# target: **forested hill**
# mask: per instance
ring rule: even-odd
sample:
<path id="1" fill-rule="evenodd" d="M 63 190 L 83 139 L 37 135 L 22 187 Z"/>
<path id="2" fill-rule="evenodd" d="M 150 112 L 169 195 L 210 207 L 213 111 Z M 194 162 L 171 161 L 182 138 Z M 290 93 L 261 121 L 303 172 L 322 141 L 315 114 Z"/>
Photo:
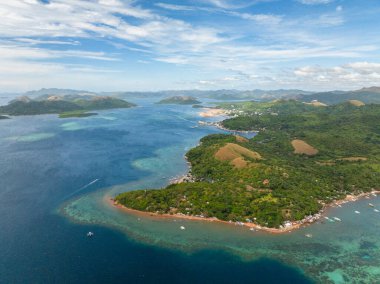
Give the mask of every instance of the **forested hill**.
<path id="1" fill-rule="evenodd" d="M 238 136 L 228 135 L 211 135 L 203 138 L 200 145 L 187 153 L 188 159 L 192 166 L 191 172 L 196 181 L 172 185 L 160 190 L 142 190 L 123 193 L 116 197 L 117 202 L 131 208 L 143 211 L 174 214 L 178 213 L 208 217 L 216 217 L 221 220 L 251 222 L 270 227 L 278 227 L 286 221 L 295 221 L 303 219 L 307 215 L 317 213 L 324 205 L 353 193 L 358 193 L 380 187 L 380 105 L 355 106 L 349 103 L 325 107 L 317 107 L 293 101 L 281 101 L 269 105 L 254 103 L 246 107 L 240 116 L 226 120 L 224 126 L 247 130 L 248 129 L 260 130 L 257 136 L 249 140 Z M 231 109 L 238 109 L 234 104 Z"/>
<path id="2" fill-rule="evenodd" d="M 166 98 L 159 101 L 157 104 L 174 104 L 189 105 L 202 103 L 195 98 L 196 97 L 188 96 L 174 96 L 172 97 Z"/>
<path id="3" fill-rule="evenodd" d="M 327 104 L 338 104 L 346 101 L 353 100 L 358 100 L 366 104 L 375 103 L 380 104 L 380 87 L 371 87 L 369 88 L 364 88 L 359 90 L 353 91 L 338 91 L 324 92 L 298 96 L 297 99 L 302 100 L 300 101 L 310 102 L 314 100 Z"/>
<path id="4" fill-rule="evenodd" d="M 119 98 L 97 96 L 85 97 L 69 97 L 69 98 L 62 96 L 49 96 L 45 98 L 30 99 L 29 97 L 22 97 L 12 101 L 7 106 L 0 106 L 0 114 L 15 115 L 29 115 L 61 113 L 77 111 L 83 111 L 96 110 L 120 108 L 129 108 L 135 105 Z"/>

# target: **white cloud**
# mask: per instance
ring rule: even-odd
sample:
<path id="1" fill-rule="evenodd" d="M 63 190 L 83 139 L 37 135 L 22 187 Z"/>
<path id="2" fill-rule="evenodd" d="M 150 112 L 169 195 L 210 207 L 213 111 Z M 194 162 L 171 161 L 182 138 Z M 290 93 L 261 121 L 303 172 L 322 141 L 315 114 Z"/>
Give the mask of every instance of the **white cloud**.
<path id="1" fill-rule="evenodd" d="M 29 47 L 14 45 L 0 45 L 0 53 L 2 59 L 27 60 L 41 60 L 59 58 L 65 58 L 69 57 L 74 58 L 80 58 L 100 60 L 107 61 L 115 61 L 119 59 L 107 56 L 104 52 L 95 52 L 76 50 L 56 50 L 39 48 L 33 47 Z"/>
<path id="2" fill-rule="evenodd" d="M 204 2 L 210 4 L 219 8 L 228 9 L 240 9 L 244 8 L 249 7 L 258 3 L 263 2 L 271 2 L 275 0 L 249 0 L 251 1 L 243 0 L 201 0 Z"/>
<path id="3" fill-rule="evenodd" d="M 309 5 L 326 4 L 333 2 L 335 0 L 296 0 L 299 2 L 303 4 Z"/>
<path id="4" fill-rule="evenodd" d="M 325 90 L 326 89 L 342 88 L 345 84 L 350 88 L 358 88 L 364 86 L 378 85 L 380 77 L 380 63 L 360 62 L 354 62 L 346 64 L 332 67 L 312 66 L 308 66 L 297 68 L 293 71 L 294 78 L 289 73 L 289 79 L 296 83 L 309 84 L 313 87 L 319 86 L 317 85 L 323 82 Z"/>
<path id="5" fill-rule="evenodd" d="M 15 38 L 14 41 L 19 42 L 26 43 L 32 45 L 42 45 L 40 44 L 49 45 L 80 45 L 80 43 L 79 41 L 69 40 L 45 40 L 26 38 Z"/>
<path id="6" fill-rule="evenodd" d="M 165 9 L 169 10 L 178 11 L 192 11 L 197 9 L 198 8 L 190 6 L 182 5 L 178 5 L 163 3 L 156 3 L 155 6 Z"/>
<path id="7" fill-rule="evenodd" d="M 260 1 L 243 1 L 203 0 L 210 5 L 192 6 L 155 3 L 156 10 L 141 8 L 138 1 L 126 0 L 94 0 L 90 1 L 72 0 L 53 0 L 47 5 L 35 0 L 14 0 L 0 3 L 0 15 L 3 19 L 0 23 L 0 66 L 0 87 L 10 81 L 21 81 L 23 74 L 32 82 L 32 74 L 54 74 L 52 82 L 67 82 L 66 78 L 73 78 L 73 73 L 84 78 L 80 72 L 87 72 L 103 79 L 98 81 L 112 80 L 109 75 L 112 70 L 79 64 L 73 65 L 53 63 L 61 59 L 87 59 L 107 61 L 119 61 L 119 54 L 112 54 L 101 51 L 87 51 L 81 43 L 83 39 L 98 39 L 113 45 L 120 53 L 131 51 L 143 54 L 143 60 L 137 59 L 141 64 L 159 62 L 176 65 L 180 68 L 193 67 L 199 72 L 208 72 L 213 79 L 196 80 L 198 84 L 205 85 L 250 86 L 254 83 L 264 87 L 268 84 L 278 84 L 285 87 L 292 83 L 302 84 L 302 77 L 307 83 L 311 77 L 328 83 L 332 75 L 342 71 L 340 79 L 352 77 L 356 80 L 361 80 L 363 71 L 368 73 L 372 79 L 379 75 L 373 64 L 364 62 L 367 55 L 378 50 L 375 42 L 365 42 L 362 47 L 355 43 L 350 45 L 345 41 L 346 37 L 327 33 L 319 33 L 318 27 L 330 27 L 344 24 L 344 19 L 340 8 L 333 13 L 320 15 L 309 21 L 308 15 L 290 20 L 286 15 L 249 13 L 237 9 L 255 4 Z M 168 15 L 172 11 L 205 11 L 228 17 L 240 18 L 238 28 L 210 23 L 193 24 L 189 22 L 159 15 L 163 8 Z M 326 69 L 314 67 L 301 67 L 290 71 L 281 69 L 285 64 L 292 66 L 304 64 L 307 60 L 326 59 L 337 59 L 354 61 L 356 65 L 339 66 L 335 69 Z M 332 1 L 303 0 L 304 4 L 325 4 Z M 10 68 L 13 78 L 8 77 L 5 67 Z M 57 50 L 47 47 L 47 45 L 61 45 Z M 36 77 L 36 82 L 43 82 Z M 116 73 L 121 70 L 116 67 Z M 221 75 L 216 79 L 216 73 Z"/>
<path id="8" fill-rule="evenodd" d="M 275 25 L 277 25 L 281 23 L 283 19 L 283 17 L 278 15 L 264 14 L 259 14 L 239 13 L 235 13 L 234 11 L 233 15 L 235 15 L 242 18 L 242 19 L 254 21 L 259 24 L 270 26 Z"/>
<path id="9" fill-rule="evenodd" d="M 317 25 L 325 27 L 338 26 L 344 24 L 345 20 L 344 19 L 341 15 L 331 14 L 324 14 L 317 17 L 319 18 L 313 21 L 314 20 L 310 21 L 316 25 Z"/>

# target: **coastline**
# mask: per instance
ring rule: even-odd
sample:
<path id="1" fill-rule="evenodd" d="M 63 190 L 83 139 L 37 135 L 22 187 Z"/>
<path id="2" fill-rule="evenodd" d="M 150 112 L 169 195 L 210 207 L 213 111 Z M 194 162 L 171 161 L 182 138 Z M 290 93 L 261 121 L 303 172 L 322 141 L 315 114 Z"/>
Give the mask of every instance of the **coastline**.
<path id="1" fill-rule="evenodd" d="M 349 194 L 344 198 L 339 200 L 335 200 L 325 205 L 324 203 L 320 211 L 312 215 L 305 216 L 302 220 L 296 221 L 286 221 L 278 228 L 272 228 L 263 226 L 250 222 L 242 222 L 226 221 L 218 219 L 215 217 L 209 217 L 186 215 L 181 213 L 173 214 L 164 214 L 142 211 L 125 207 L 124 205 L 120 204 L 112 198 L 109 198 L 109 203 L 110 205 L 126 212 L 144 217 L 169 218 L 176 218 L 199 221 L 215 222 L 232 225 L 246 227 L 254 231 L 256 230 L 273 234 L 278 234 L 289 233 L 293 231 L 320 221 L 324 216 L 325 218 L 329 208 L 339 207 L 343 204 L 356 201 L 363 198 L 367 198 L 373 195 L 375 196 L 380 193 L 380 189 L 373 189 L 368 192 L 363 192 L 356 195 Z M 210 117 L 216 117 L 225 115 L 229 115 L 227 111 L 222 109 L 204 107 L 203 112 L 199 112 L 198 115 L 205 118 Z M 202 124 L 213 126 L 225 131 L 236 133 L 256 133 L 259 131 L 253 131 L 233 130 L 225 128 L 221 123 L 221 120 L 216 122 L 203 122 Z M 169 182 L 169 184 L 174 184 L 186 182 L 194 182 L 195 180 L 189 171 L 187 174 L 173 178 Z M 188 162 L 190 168 L 192 166 Z"/>
<path id="2" fill-rule="evenodd" d="M 230 132 L 235 133 L 246 133 L 244 134 L 253 133 L 257 133 L 260 131 L 256 130 L 234 130 L 226 128 L 221 124 L 221 121 L 219 121 L 212 124 L 212 125 L 219 129 Z"/>
<path id="3" fill-rule="evenodd" d="M 143 217 L 154 217 L 162 219 L 169 218 L 173 219 L 177 218 L 195 221 L 217 222 L 219 223 L 231 225 L 236 225 L 263 232 L 274 234 L 278 234 L 289 233 L 293 231 L 312 224 L 318 221 L 323 217 L 325 217 L 326 213 L 329 208 L 333 208 L 350 202 L 354 202 L 360 199 L 368 197 L 374 195 L 380 194 L 380 190 L 373 190 L 369 192 L 364 192 L 357 195 L 347 195 L 344 199 L 338 200 L 328 204 L 324 205 L 322 209 L 317 213 L 313 215 L 307 216 L 303 219 L 299 221 L 289 222 L 287 225 L 280 228 L 271 228 L 259 225 L 254 223 L 244 222 L 236 222 L 220 220 L 215 217 L 204 217 L 181 214 L 162 214 L 151 212 L 142 211 L 134 209 L 129 208 L 119 203 L 112 198 L 106 198 L 107 203 L 111 206 L 123 211 L 127 213 L 137 215 Z"/>
<path id="4" fill-rule="evenodd" d="M 210 108 L 204 107 L 202 111 L 198 113 L 199 116 L 205 118 L 210 118 L 224 116 L 228 116 L 229 114 L 228 110 L 222 109 Z M 244 134 L 252 133 L 256 133 L 259 131 L 253 130 L 248 131 L 240 130 L 234 130 L 226 128 L 221 124 L 222 121 L 211 122 L 199 121 L 198 123 L 202 125 L 207 125 L 215 127 L 224 131 L 226 131 L 234 133 L 246 133 Z"/>
<path id="5" fill-rule="evenodd" d="M 216 117 L 220 116 L 227 115 L 227 112 L 223 109 L 212 108 L 204 107 L 201 112 L 197 113 L 200 114 L 198 115 L 205 118 Z"/>

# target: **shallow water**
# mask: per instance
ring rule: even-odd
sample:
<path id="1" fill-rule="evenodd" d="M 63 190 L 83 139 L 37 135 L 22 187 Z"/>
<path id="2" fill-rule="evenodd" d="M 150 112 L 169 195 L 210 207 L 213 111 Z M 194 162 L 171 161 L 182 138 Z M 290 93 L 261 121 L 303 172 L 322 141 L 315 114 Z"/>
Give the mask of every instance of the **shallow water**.
<path id="1" fill-rule="evenodd" d="M 373 283 L 380 278 L 380 264 L 379 239 L 380 215 L 368 206 L 368 199 L 329 210 L 329 215 L 341 218 L 342 222 L 317 224 L 286 235 L 272 235 L 250 231 L 245 228 L 214 223 L 183 220 L 138 217 L 109 206 L 106 200 L 119 192 L 136 189 L 165 186 L 170 178 L 186 173 L 188 168 L 183 155 L 205 135 L 222 131 L 209 127 L 197 127 L 198 111 L 190 106 L 174 106 L 154 105 L 146 100 L 138 100 L 138 108 L 98 112 L 98 116 L 76 119 L 60 119 L 53 115 L 14 118 L 0 122 L 0 217 L 0 254 L 0 282 L 9 283 L 81 283 L 85 282 L 104 283 L 166 283 L 170 282 L 187 283 L 201 282 L 210 283 L 252 283 L 310 283 L 304 272 L 314 280 L 346 283 L 361 279 L 367 283 Z M 86 233 L 91 230 L 96 234 L 93 239 L 86 238 Z M 379 197 L 369 201 L 380 208 Z M 305 233 L 311 233 L 314 238 L 306 238 Z M 12 137 L 29 137 L 26 139 L 13 139 Z M 353 210 L 359 210 L 362 214 L 355 214 Z M 187 230 L 179 230 L 182 224 Z"/>

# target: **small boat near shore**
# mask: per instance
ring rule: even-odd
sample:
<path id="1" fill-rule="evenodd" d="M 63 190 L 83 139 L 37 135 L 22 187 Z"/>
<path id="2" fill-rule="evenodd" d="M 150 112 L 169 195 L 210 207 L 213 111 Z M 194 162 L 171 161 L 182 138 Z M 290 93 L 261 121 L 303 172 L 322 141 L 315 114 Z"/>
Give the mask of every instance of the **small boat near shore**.
<path id="1" fill-rule="evenodd" d="M 358 210 L 354 211 L 356 214 L 360 214 L 360 211 L 356 211 Z"/>
<path id="2" fill-rule="evenodd" d="M 341 219 L 337 217 L 333 217 L 334 220 L 341 222 L 342 220 Z"/>
<path id="3" fill-rule="evenodd" d="M 94 236 L 94 233 L 90 231 L 87 233 L 87 237 L 91 238 L 92 237 Z"/>
<path id="4" fill-rule="evenodd" d="M 367 204 L 371 207 L 373 207 L 375 206 L 371 203 Z"/>
<path id="5" fill-rule="evenodd" d="M 181 231 L 182 230 L 185 230 L 185 227 L 184 226 L 180 226 Z"/>

